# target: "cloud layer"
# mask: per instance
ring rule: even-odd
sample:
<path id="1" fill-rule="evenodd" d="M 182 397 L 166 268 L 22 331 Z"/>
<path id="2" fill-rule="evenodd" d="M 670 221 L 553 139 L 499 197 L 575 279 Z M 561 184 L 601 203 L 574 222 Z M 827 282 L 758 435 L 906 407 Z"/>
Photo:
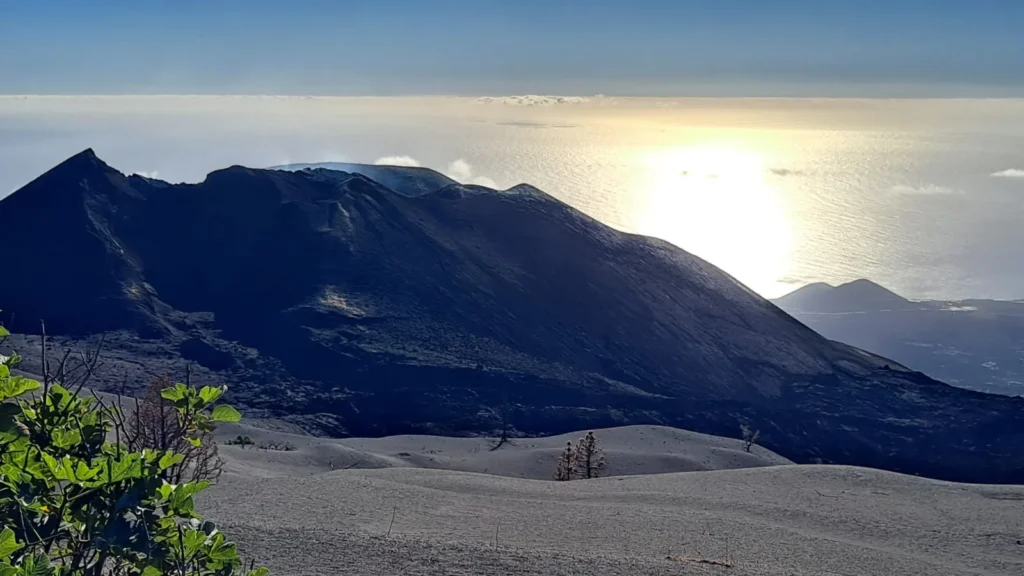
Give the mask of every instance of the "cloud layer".
<path id="1" fill-rule="evenodd" d="M 919 186 L 901 185 L 895 185 L 890 188 L 891 193 L 911 195 L 945 195 L 962 194 L 963 191 L 948 187 L 932 184 L 924 184 Z"/>
<path id="2" fill-rule="evenodd" d="M 535 95 L 521 95 L 517 96 L 481 97 L 476 100 L 477 103 L 486 104 L 497 104 L 513 106 L 536 106 L 573 105 L 586 103 L 590 99 L 585 97 L 571 96 Z"/>
<path id="3" fill-rule="evenodd" d="M 1000 178 L 1005 178 L 1024 179 L 1024 169 L 1016 169 L 1012 168 L 992 173 L 990 176 Z"/>

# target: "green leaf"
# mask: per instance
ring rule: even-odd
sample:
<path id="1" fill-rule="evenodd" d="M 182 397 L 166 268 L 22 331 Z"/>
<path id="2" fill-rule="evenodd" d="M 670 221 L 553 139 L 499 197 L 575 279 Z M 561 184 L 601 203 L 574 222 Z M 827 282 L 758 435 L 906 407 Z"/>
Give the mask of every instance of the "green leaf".
<path id="1" fill-rule="evenodd" d="M 239 422 L 241 418 L 240 414 L 236 409 L 229 405 L 218 405 L 212 412 L 211 416 L 214 422 Z"/>
<path id="2" fill-rule="evenodd" d="M 18 543 L 16 540 L 15 533 L 9 528 L 4 528 L 2 532 L 0 532 L 0 559 L 5 559 L 15 552 L 23 547 L 23 544 Z"/>
<path id="3" fill-rule="evenodd" d="M 66 410 L 74 399 L 74 396 L 65 388 L 57 384 L 51 384 L 48 391 L 48 396 L 46 400 L 48 406 L 51 406 L 60 410 Z"/>
<path id="4" fill-rule="evenodd" d="M 41 454 L 42 459 L 53 478 L 60 480 L 66 480 L 67 478 L 65 473 L 63 464 L 51 455 L 45 452 Z"/>
<path id="5" fill-rule="evenodd" d="M 10 336 L 10 332 L 4 327 L 0 325 L 0 338 L 2 338 Z"/>
<path id="6" fill-rule="evenodd" d="M 205 386 L 200 390 L 199 395 L 200 399 L 207 405 L 211 404 L 221 397 L 224 393 L 226 389 L 225 387 L 217 387 Z"/>
<path id="7" fill-rule="evenodd" d="M 146 566 L 143 571 L 141 576 L 163 576 L 164 572 L 152 566 Z"/>
<path id="8" fill-rule="evenodd" d="M 0 363 L 0 378 L 7 379 L 10 375 L 10 370 L 6 363 Z"/>
<path id="9" fill-rule="evenodd" d="M 165 389 L 161 391 L 161 397 L 167 400 L 174 402 L 183 399 L 185 395 L 185 391 L 177 386 Z"/>
<path id="10" fill-rule="evenodd" d="M 40 382 L 26 378 L 15 376 L 0 381 L 0 401 L 4 401 L 41 388 Z"/>
<path id="11" fill-rule="evenodd" d="M 102 465 L 91 467 L 83 460 L 79 460 L 75 471 L 75 475 L 79 481 L 86 481 L 91 480 L 96 477 L 102 468 Z"/>
<path id="12" fill-rule="evenodd" d="M 186 530 L 182 542 L 186 552 L 189 556 L 193 555 L 203 544 L 206 540 L 206 534 L 196 530 Z"/>
<path id="13" fill-rule="evenodd" d="M 53 576 L 55 571 L 46 555 L 40 553 L 34 556 L 28 556 L 23 559 L 20 569 L 17 573 L 20 576 Z"/>
<path id="14" fill-rule="evenodd" d="M 166 470 L 172 466 L 181 462 L 185 459 L 184 455 L 178 454 L 168 451 L 159 459 L 159 466 L 160 470 Z"/>
<path id="15" fill-rule="evenodd" d="M 74 429 L 67 431 L 55 429 L 51 435 L 54 444 L 57 448 L 66 449 L 72 448 L 81 444 L 82 439 L 80 430 Z"/>
<path id="16" fill-rule="evenodd" d="M 225 545 L 216 547 L 208 553 L 209 558 L 213 560 L 228 561 L 234 560 L 238 558 L 237 546 L 233 542 Z"/>
<path id="17" fill-rule="evenodd" d="M 0 562 L 0 576 L 18 576 L 19 570 L 15 568 L 9 564 Z"/>
<path id="18" fill-rule="evenodd" d="M 138 453 L 130 453 L 124 455 L 120 460 L 113 462 L 110 477 L 110 482 L 118 482 L 126 479 L 137 478 L 141 473 L 141 463 L 142 455 Z"/>
<path id="19" fill-rule="evenodd" d="M 175 490 L 175 486 L 166 482 L 156 490 L 163 500 L 167 500 Z"/>

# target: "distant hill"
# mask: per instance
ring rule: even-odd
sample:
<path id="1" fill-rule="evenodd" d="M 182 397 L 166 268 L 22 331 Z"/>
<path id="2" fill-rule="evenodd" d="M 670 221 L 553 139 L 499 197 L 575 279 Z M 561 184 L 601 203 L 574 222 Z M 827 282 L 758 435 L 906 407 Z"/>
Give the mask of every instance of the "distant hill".
<path id="1" fill-rule="evenodd" d="M 492 433 L 505 421 L 516 434 L 543 435 L 631 424 L 659 424 L 736 438 L 742 421 L 760 429 L 764 446 L 792 460 L 856 464 L 959 480 L 1024 482 L 1024 455 L 1017 442 L 1024 432 L 1024 402 L 957 389 L 816 333 L 716 268 L 664 241 L 615 231 L 528 185 L 502 192 L 454 183 L 420 195 L 404 194 L 360 174 L 322 170 L 292 172 L 231 167 L 211 173 L 202 183 L 177 185 L 121 174 L 88 151 L 74 156 L 0 202 L 0 243 L 15 251 L 14 280 L 0 283 L 0 304 L 14 331 L 32 333 L 45 318 L 55 353 L 105 338 L 105 363 L 97 374 L 97 385 L 141 387 L 154 372 L 182 376 L 186 362 L 194 363 L 193 381 L 230 383 L 232 401 L 246 407 L 250 418 L 276 419 L 312 431 L 340 436 L 373 436 L 414 433 L 470 435 Z M 32 339 L 12 341 L 27 355 L 26 370 L 33 370 Z"/>
<path id="2" fill-rule="evenodd" d="M 871 310 L 895 310 L 913 308 L 913 303 L 880 285 L 865 279 L 862 279 L 836 286 L 823 283 L 810 284 L 775 300 L 776 304 L 787 310 L 797 310 L 805 312 L 855 312 Z"/>
<path id="3" fill-rule="evenodd" d="M 323 169 L 363 175 L 401 194 L 414 197 L 437 191 L 449 185 L 458 184 L 455 180 L 428 168 L 418 167 L 357 164 L 352 163 L 328 162 L 326 163 L 298 164 L 291 164 L 272 167 L 271 170 L 282 170 L 291 171 Z"/>
<path id="4" fill-rule="evenodd" d="M 835 287 L 824 284 L 811 284 L 779 299 L 775 303 L 824 336 L 879 354 L 954 385 L 980 391 L 1009 395 L 1024 395 L 1024 302 L 984 300 L 942 301 L 910 301 L 865 279 Z"/>

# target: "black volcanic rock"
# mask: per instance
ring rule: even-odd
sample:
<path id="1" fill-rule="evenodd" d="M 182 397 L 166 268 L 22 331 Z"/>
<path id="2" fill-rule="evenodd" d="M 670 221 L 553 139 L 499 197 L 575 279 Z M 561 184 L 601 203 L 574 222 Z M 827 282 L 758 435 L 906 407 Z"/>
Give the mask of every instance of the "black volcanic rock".
<path id="1" fill-rule="evenodd" d="M 17 248 L 19 282 L 0 283 L 0 308 L 13 313 L 15 330 L 34 331 L 39 317 L 74 343 L 108 332 L 110 385 L 145 365 L 176 366 L 187 358 L 200 364 L 202 377 L 232 383 L 234 400 L 263 415 L 287 418 L 324 433 L 365 435 L 419 432 L 468 434 L 494 431 L 502 410 L 521 434 L 542 434 L 630 423 L 663 423 L 716 434 L 737 435 L 742 421 L 761 429 L 764 445 L 798 461 L 819 460 L 866 465 L 961 480 L 1024 481 L 1024 457 L 1016 447 L 1024 428 L 1024 403 L 955 389 L 879 357 L 826 340 L 711 265 L 663 241 L 616 232 L 534 188 L 522 185 L 503 192 L 453 183 L 417 196 L 399 193 L 362 175 L 318 170 L 291 172 L 234 167 L 212 173 L 199 185 L 175 185 L 122 175 L 88 153 L 72 158 L 0 203 L 0 241 Z"/>

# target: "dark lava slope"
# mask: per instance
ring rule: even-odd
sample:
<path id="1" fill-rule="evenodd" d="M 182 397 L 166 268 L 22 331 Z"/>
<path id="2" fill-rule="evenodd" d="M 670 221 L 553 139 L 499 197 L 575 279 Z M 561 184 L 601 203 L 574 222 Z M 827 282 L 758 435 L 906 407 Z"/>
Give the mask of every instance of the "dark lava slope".
<path id="1" fill-rule="evenodd" d="M 665 242 L 613 230 L 525 184 L 503 192 L 454 184 L 413 198 L 362 176 L 322 170 L 291 172 L 227 168 L 194 185 L 173 185 L 118 173 L 87 151 L 71 158 L 0 203 L 0 242 L 9 249 L 16 279 L 0 283 L 0 306 L 16 331 L 36 332 L 39 318 L 68 344 L 81 345 L 107 333 L 109 359 L 98 381 L 112 387 L 128 375 L 132 386 L 142 386 L 145 371 L 178 370 L 185 360 L 199 364 L 198 377 L 233 384 L 232 399 L 261 416 L 282 418 L 322 433 L 365 435 L 416 432 L 458 434 L 492 432 L 504 417 L 521 434 L 542 434 L 621 424 L 659 423 L 735 437 L 743 421 L 762 430 L 763 444 L 795 460 L 858 464 L 958 480 L 1024 482 L 1024 401 L 953 388 L 885 360 L 821 337 L 711 265 Z"/>

